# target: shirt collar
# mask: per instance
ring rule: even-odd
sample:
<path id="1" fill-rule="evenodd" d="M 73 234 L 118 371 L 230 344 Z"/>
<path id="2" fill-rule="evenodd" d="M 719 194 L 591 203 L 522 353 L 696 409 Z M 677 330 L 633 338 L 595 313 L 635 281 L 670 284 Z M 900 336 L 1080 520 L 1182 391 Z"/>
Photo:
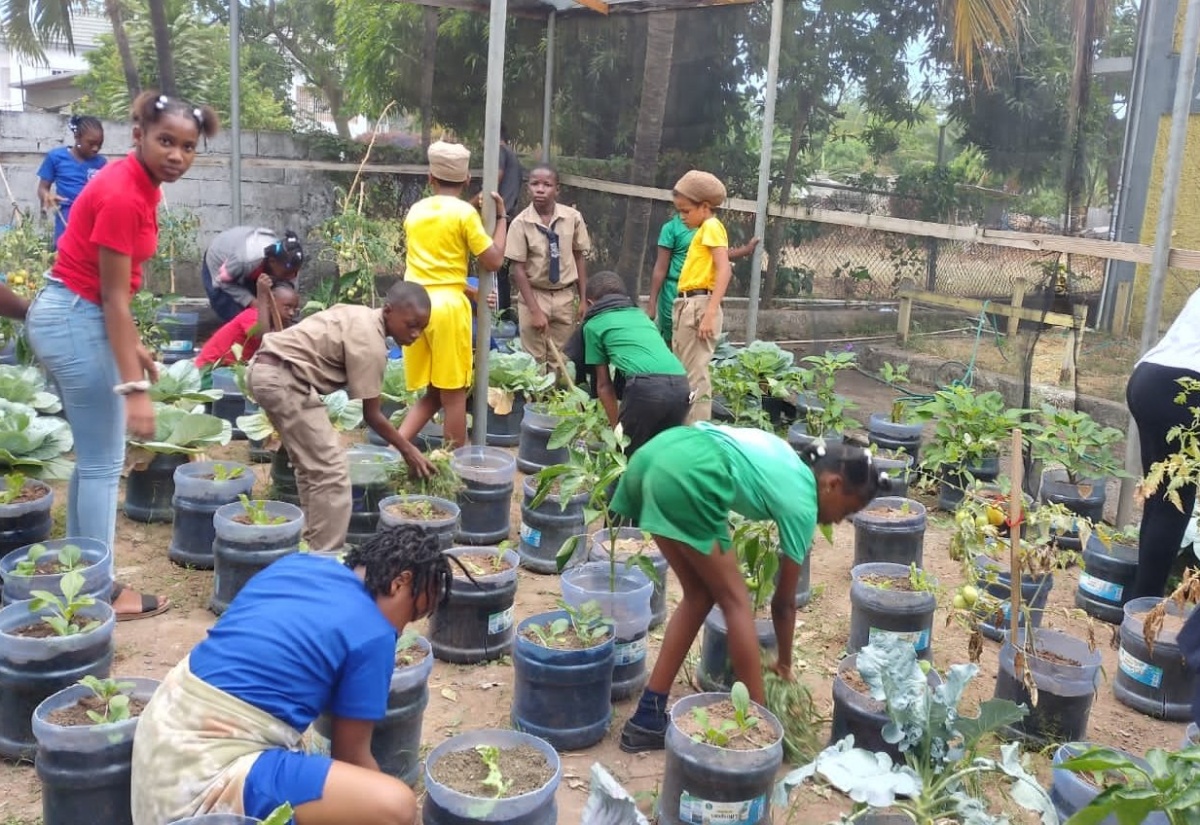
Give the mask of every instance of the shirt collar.
<path id="1" fill-rule="evenodd" d="M 130 168 L 130 177 L 134 180 L 135 184 L 141 192 L 157 200 L 161 193 L 159 185 L 155 184 L 144 166 L 138 157 L 135 150 L 130 152 L 126 157 Z"/>

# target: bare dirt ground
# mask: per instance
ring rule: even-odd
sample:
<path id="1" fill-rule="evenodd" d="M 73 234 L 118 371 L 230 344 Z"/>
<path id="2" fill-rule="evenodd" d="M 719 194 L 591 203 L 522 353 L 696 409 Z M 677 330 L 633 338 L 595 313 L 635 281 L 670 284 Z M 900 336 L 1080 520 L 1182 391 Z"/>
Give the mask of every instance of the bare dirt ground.
<path id="1" fill-rule="evenodd" d="M 120 516 L 118 525 L 117 576 L 139 589 L 168 595 L 175 606 L 161 617 L 117 625 L 114 675 L 160 677 L 203 638 L 215 619 L 207 609 L 212 586 L 212 573 L 178 568 L 166 559 L 171 525 L 141 525 Z M 832 679 L 849 633 L 849 593 L 854 534 L 851 524 L 837 526 L 832 547 L 819 537 L 813 551 L 812 580 L 816 590 L 813 602 L 799 613 L 795 660 L 797 676 L 809 685 L 827 717 L 832 705 Z M 430 701 L 424 717 L 424 749 L 467 729 L 508 726 L 513 677 L 508 660 L 479 666 L 459 666 L 436 662 L 430 681 Z M 605 766 L 650 809 L 663 775 L 663 753 L 629 756 L 617 747 L 620 726 L 633 711 L 633 700 L 615 706 L 612 726 L 602 742 L 582 752 L 563 754 L 563 781 L 557 794 L 561 823 L 579 823 L 586 798 L 589 768 L 596 761 Z M 1150 719 L 1114 701 L 1110 683 L 1117 670 L 1117 654 L 1109 645 L 1110 627 L 1096 622 L 1095 634 L 1104 658 L 1104 677 L 1092 707 L 1089 739 L 1139 753 L 1154 747 L 1177 748 L 1183 736 L 1184 725 Z M 960 566 L 948 558 L 948 516 L 932 513 L 925 540 L 925 569 L 943 585 L 933 637 L 934 663 L 940 668 L 967 661 L 967 634 L 943 620 L 954 588 L 965 581 Z M 39 784 L 32 766 L 0 763 L 0 824 L 29 825 L 40 822 Z M 788 812 L 776 815 L 776 822 L 825 823 L 852 809 L 851 801 L 834 792 L 811 787 L 798 791 Z M 559 593 L 558 578 L 519 571 L 516 620 L 551 608 Z M 862 404 L 862 413 L 886 409 L 892 393 L 863 376 L 849 375 L 842 390 Z M 997 671 L 998 643 L 985 642 L 979 673 L 967 692 L 972 704 L 991 696 Z M 1057 574 L 1050 600 L 1050 608 L 1072 608 L 1079 570 Z M 1050 612 L 1043 625 L 1088 637 L 1088 624 L 1081 619 Z M 245 460 L 245 442 L 224 447 L 219 456 Z M 1049 782 L 1049 753 L 1033 756 L 1043 778 Z M 267 466 L 256 465 L 260 494 L 267 492 Z M 674 698 L 696 690 L 681 677 L 672 692 Z M 519 525 L 520 503 L 514 499 L 512 514 L 513 537 Z M 662 631 L 652 635 L 649 655 L 653 661 Z M 998 806 L 1006 805 L 1004 789 L 996 788 L 992 795 Z M 668 603 L 676 602 L 679 590 L 672 580 Z"/>

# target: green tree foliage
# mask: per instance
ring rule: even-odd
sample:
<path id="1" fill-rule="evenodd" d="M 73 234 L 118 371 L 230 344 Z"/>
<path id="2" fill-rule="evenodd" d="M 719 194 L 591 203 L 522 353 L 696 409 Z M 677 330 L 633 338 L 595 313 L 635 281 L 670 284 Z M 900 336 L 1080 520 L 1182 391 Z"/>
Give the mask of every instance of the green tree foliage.
<path id="1" fill-rule="evenodd" d="M 178 93 L 189 100 L 214 106 L 227 123 L 230 110 L 230 43 L 228 27 L 204 18 L 195 9 L 180 2 L 169 2 L 168 10 Z M 86 54 L 88 69 L 78 82 L 86 95 L 77 108 L 97 115 L 122 121 L 128 117 L 131 101 L 124 81 L 119 58 L 112 36 L 104 35 L 100 47 Z M 243 51 L 241 86 L 242 127 L 248 129 L 289 129 L 291 122 L 282 103 L 282 90 L 269 88 L 264 82 L 261 67 L 255 67 L 251 51 Z M 148 11 L 144 3 L 139 0 L 130 11 L 126 28 L 143 87 L 153 87 L 157 79 L 155 48 Z"/>

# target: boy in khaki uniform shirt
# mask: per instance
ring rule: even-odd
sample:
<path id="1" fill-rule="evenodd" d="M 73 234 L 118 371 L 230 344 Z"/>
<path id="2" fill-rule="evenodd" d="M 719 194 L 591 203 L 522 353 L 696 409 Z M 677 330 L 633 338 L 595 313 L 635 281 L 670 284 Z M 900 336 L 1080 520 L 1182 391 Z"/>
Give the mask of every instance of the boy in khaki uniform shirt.
<path id="1" fill-rule="evenodd" d="M 344 545 L 352 509 L 347 453 L 329 419 L 321 396 L 344 387 L 351 399 L 362 399 L 364 421 L 399 452 L 414 474 L 427 478 L 434 468 L 412 443 L 404 438 L 381 411 L 379 396 L 387 360 L 387 335 L 403 346 L 413 344 L 429 322 L 430 300 L 423 286 L 399 281 L 389 289 L 382 309 L 342 303 L 310 316 L 293 327 L 266 335 L 248 370 L 248 383 L 252 394 L 279 434 L 293 464 L 302 508 L 306 517 L 305 539 L 314 551 L 337 550 Z"/>
<path id="2" fill-rule="evenodd" d="M 504 256 L 512 262 L 512 278 L 519 291 L 518 320 L 522 347 L 541 364 L 557 365 L 548 342 L 552 340 L 559 350 L 563 349 L 586 309 L 587 272 L 584 254 L 590 251 L 590 240 L 584 219 L 576 209 L 557 203 L 559 181 L 556 171 L 549 166 L 539 165 L 530 172 L 528 182 L 532 203 L 511 222 Z"/>

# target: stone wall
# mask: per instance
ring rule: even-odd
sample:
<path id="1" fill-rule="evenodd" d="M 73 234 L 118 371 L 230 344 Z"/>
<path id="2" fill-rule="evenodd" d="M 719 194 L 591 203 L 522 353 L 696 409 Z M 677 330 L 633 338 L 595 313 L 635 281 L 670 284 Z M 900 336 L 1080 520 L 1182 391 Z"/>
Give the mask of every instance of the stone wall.
<path id="1" fill-rule="evenodd" d="M 289 134 L 244 132 L 241 137 L 242 169 L 242 223 L 270 227 L 280 231 L 291 228 L 304 240 L 312 228 L 333 214 L 335 207 L 334 183 L 327 173 L 302 168 L 288 162 L 309 160 L 308 149 Z M 37 213 L 37 180 L 36 171 L 45 152 L 70 140 L 67 115 L 0 111 L 0 162 L 14 201 L 22 210 Z M 184 180 L 163 187 L 164 203 L 168 208 L 180 207 L 193 211 L 200 220 L 198 243 L 201 252 L 214 235 L 232 225 L 229 161 L 230 133 L 223 132 L 207 143 Z M 198 279 L 198 254 L 177 264 L 177 292 L 188 297 L 204 297 L 204 291 Z M 129 150 L 131 126 L 127 123 L 106 122 L 104 154 L 113 160 Z M 306 284 L 329 268 L 318 265 L 305 268 Z M 7 213 L 0 220 L 8 223 Z"/>

